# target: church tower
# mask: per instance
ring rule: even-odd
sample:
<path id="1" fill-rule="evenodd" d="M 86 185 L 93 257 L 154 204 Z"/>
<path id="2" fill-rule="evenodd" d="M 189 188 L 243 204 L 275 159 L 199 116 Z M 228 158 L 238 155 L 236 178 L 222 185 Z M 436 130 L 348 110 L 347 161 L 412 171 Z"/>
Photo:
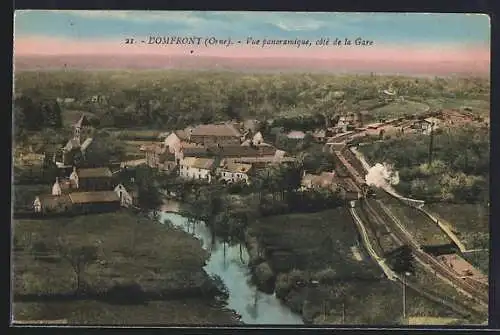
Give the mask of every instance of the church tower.
<path id="1" fill-rule="evenodd" d="M 88 125 L 88 121 L 83 113 L 79 120 L 75 123 L 74 128 L 74 139 L 80 146 L 81 142 L 81 135 L 82 129 L 83 127 Z"/>

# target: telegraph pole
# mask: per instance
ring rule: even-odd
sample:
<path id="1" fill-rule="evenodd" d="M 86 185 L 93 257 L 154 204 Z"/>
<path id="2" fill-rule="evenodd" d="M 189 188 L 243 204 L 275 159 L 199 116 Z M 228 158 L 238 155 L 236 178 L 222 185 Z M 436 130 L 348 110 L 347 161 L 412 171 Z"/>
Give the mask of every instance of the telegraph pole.
<path id="1" fill-rule="evenodd" d="M 345 315 L 346 317 L 345 313 L 346 315 L 345 310 L 345 301 L 343 301 L 342 304 L 342 324 L 345 324 Z"/>
<path id="2" fill-rule="evenodd" d="M 432 163 L 433 149 L 433 144 L 434 134 L 433 130 L 434 126 L 434 122 L 433 121 L 430 125 L 430 135 L 429 152 L 429 161 L 428 163 L 430 169 Z"/>
<path id="3" fill-rule="evenodd" d="M 406 275 L 403 275 L 403 286 L 402 290 L 403 304 L 403 321 L 406 320 Z"/>

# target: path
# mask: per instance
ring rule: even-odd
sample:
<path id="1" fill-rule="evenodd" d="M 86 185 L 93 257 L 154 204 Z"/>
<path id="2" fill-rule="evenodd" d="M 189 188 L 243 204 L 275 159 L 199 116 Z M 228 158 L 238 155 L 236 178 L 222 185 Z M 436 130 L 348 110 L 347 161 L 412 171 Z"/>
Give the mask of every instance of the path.
<path id="1" fill-rule="evenodd" d="M 393 271 L 386 265 L 385 260 L 377 255 L 373 248 L 369 239 L 368 234 L 360 218 L 356 212 L 354 208 L 349 208 L 350 213 L 359 229 L 365 246 L 369 254 L 378 264 L 381 268 L 389 280 L 395 281 L 396 277 Z"/>

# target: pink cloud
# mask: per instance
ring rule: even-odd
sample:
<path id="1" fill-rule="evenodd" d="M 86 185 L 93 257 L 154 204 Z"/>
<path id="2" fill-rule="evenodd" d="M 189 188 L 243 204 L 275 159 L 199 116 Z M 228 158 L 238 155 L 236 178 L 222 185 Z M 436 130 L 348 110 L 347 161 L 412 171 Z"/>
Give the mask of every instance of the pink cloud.
<path id="1" fill-rule="evenodd" d="M 138 44 L 132 45 L 126 44 L 122 41 L 86 40 L 67 40 L 43 37 L 25 37 L 14 39 L 14 56 L 58 55 L 127 56 L 193 56 L 208 56 L 213 57 L 265 59 L 293 57 L 297 62 L 315 60 L 330 61 L 347 61 L 350 65 L 355 63 L 364 68 L 372 66 L 387 69 L 392 67 L 413 68 L 420 68 L 424 67 L 438 69 L 442 67 L 451 72 L 467 69 L 472 72 L 488 73 L 490 65 L 490 51 L 488 47 L 468 45 L 408 45 L 404 46 L 390 45 L 385 45 L 341 47 L 310 47 L 274 46 L 270 47 L 234 45 L 229 47 L 214 47 Z"/>

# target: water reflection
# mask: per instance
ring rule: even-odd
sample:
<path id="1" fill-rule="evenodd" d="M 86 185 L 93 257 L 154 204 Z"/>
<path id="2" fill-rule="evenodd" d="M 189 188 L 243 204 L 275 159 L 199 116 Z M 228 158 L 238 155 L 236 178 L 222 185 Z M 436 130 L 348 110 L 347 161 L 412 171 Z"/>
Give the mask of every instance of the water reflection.
<path id="1" fill-rule="evenodd" d="M 209 251 L 211 256 L 204 269 L 211 275 L 215 274 L 219 276 L 229 290 L 228 307 L 236 311 L 242 316 L 241 320 L 245 323 L 250 324 L 303 324 L 301 317 L 282 304 L 274 295 L 270 295 L 259 291 L 251 282 L 251 275 L 247 265 L 249 257 L 245 248 L 240 248 L 240 245 L 225 245 L 217 239 L 212 244 L 212 235 L 209 229 L 201 222 L 195 223 L 179 214 L 162 212 L 161 215 L 161 223 L 166 219 L 170 221 L 173 225 L 191 233 L 202 241 L 203 248 Z"/>

